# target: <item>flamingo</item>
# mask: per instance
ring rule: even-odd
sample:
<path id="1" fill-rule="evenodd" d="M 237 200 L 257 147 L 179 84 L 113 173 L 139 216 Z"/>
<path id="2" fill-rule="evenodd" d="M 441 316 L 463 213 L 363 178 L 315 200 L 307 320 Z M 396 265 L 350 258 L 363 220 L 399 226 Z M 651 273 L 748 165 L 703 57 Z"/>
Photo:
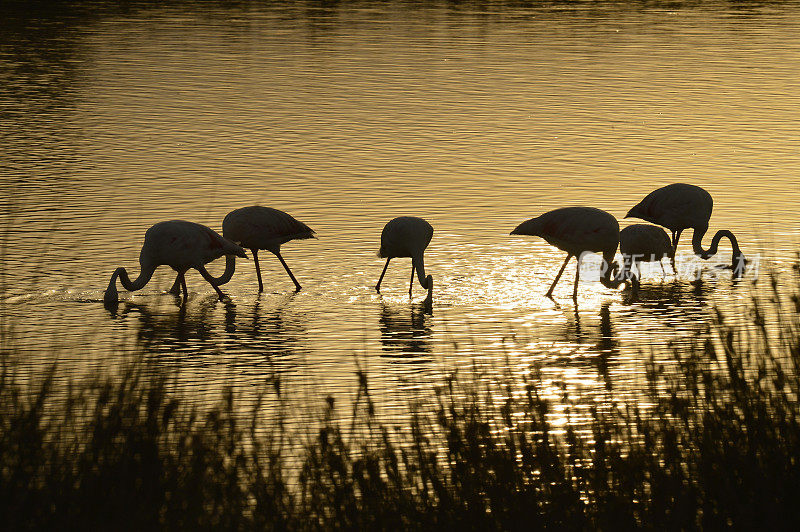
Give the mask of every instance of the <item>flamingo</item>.
<path id="1" fill-rule="evenodd" d="M 140 274 L 133 282 L 124 267 L 117 268 L 113 273 L 104 295 L 104 304 L 113 305 L 118 302 L 118 294 L 116 284 L 117 277 L 127 291 L 135 291 L 141 289 L 148 283 L 157 267 L 161 265 L 169 266 L 179 273 L 175 283 L 183 290 L 183 305 L 187 300 L 188 294 L 184 277 L 187 270 L 191 268 L 197 269 L 200 273 L 214 288 L 222 301 L 225 296 L 218 287 L 232 276 L 235 256 L 246 258 L 244 249 L 221 236 L 210 228 L 196 223 L 180 220 L 158 222 L 146 231 L 139 259 L 140 265 Z M 213 278 L 203 265 L 226 255 L 226 272 L 221 278 Z"/>
<path id="2" fill-rule="evenodd" d="M 424 304 L 429 307 L 432 303 L 433 275 L 425 275 L 424 258 L 424 252 L 432 238 L 433 228 L 426 220 L 416 217 L 402 216 L 390 220 L 385 226 L 381 235 L 381 244 L 377 256 L 387 259 L 385 266 L 375 287 L 376 291 L 380 294 L 380 286 L 392 258 L 410 257 L 412 261 L 411 279 L 409 290 L 409 296 L 411 298 L 415 269 L 417 273 L 420 285 L 428 291 Z"/>
<path id="3" fill-rule="evenodd" d="M 698 186 L 681 183 L 666 185 L 652 192 L 630 210 L 625 217 L 640 218 L 667 228 L 672 232 L 671 242 L 673 250 L 672 264 L 674 269 L 674 255 L 682 232 L 689 228 L 693 229 L 692 245 L 694 253 L 703 259 L 708 259 L 717 253 L 719 241 L 724 237 L 730 241 L 733 249 L 731 263 L 731 267 L 736 274 L 742 274 L 747 261 L 740 249 L 736 237 L 728 230 L 720 230 L 714 235 L 709 249 L 703 249 L 702 240 L 708 228 L 713 206 L 713 199 L 707 191 Z"/>
<path id="4" fill-rule="evenodd" d="M 573 291 L 573 299 L 577 301 L 577 293 L 582 255 L 587 252 L 600 252 L 603 257 L 603 269 L 600 280 L 603 285 L 610 288 L 616 288 L 623 282 L 616 278 L 612 279 L 612 273 L 618 267 L 613 261 L 619 241 L 619 224 L 612 215 L 602 210 L 590 207 L 567 207 L 553 210 L 524 222 L 514 229 L 510 234 L 539 236 L 549 243 L 567 253 L 567 257 L 545 296 L 551 298 L 554 289 L 570 259 L 575 256 L 578 262 Z"/>
<path id="5" fill-rule="evenodd" d="M 619 235 L 620 245 L 620 251 L 623 257 L 623 276 L 626 269 L 632 274 L 634 269 L 638 271 L 633 277 L 633 283 L 637 285 L 641 274 L 637 262 L 645 262 L 658 261 L 664 273 L 664 269 L 661 260 L 665 257 L 674 257 L 672 244 L 670 238 L 664 230 L 657 226 L 645 224 L 633 224 L 621 230 Z"/>
<path id="6" fill-rule="evenodd" d="M 257 274 L 259 286 L 259 292 L 263 292 L 263 284 L 258 257 L 258 249 L 265 249 L 276 255 L 295 285 L 296 291 L 300 291 L 302 287 L 298 282 L 280 253 L 280 245 L 293 240 L 314 238 L 315 232 L 306 225 L 285 212 L 273 208 L 258 206 L 250 206 L 237 209 L 227 214 L 223 221 L 222 228 L 224 237 L 252 252 Z M 231 269 L 229 277 L 227 267 L 226 272 L 220 279 L 227 282 L 234 273 Z M 172 290 L 174 291 L 178 282 L 177 278 Z"/>

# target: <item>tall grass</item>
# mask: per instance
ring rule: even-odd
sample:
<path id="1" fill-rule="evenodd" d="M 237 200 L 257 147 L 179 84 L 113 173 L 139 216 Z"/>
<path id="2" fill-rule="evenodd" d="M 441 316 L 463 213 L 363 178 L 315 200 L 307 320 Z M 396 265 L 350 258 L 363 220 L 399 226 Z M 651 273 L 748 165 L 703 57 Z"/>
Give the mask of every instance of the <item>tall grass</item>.
<path id="1" fill-rule="evenodd" d="M 226 392 L 214 409 L 200 412 L 171 393 L 170 376 L 151 372 L 144 360 L 132 364 L 121 378 L 74 384 L 53 409 L 54 371 L 33 391 L 24 392 L 6 355 L 0 379 L 0 520 L 7 529 L 75 528 L 108 529 L 269 529 L 292 530 L 347 528 L 373 529 L 442 528 L 493 529 L 646 529 L 786 528 L 800 524 L 800 293 L 781 294 L 773 278 L 772 292 L 748 305 L 751 326 L 729 326 L 721 314 L 699 331 L 695 344 L 673 350 L 676 372 L 650 360 L 647 374 L 648 400 L 623 406 L 597 404 L 583 434 L 572 423 L 555 432 L 548 418 L 554 407 L 540 392 L 543 380 L 534 367 L 527 375 L 510 375 L 490 381 L 475 375 L 453 375 L 443 380 L 432 404 L 412 406 L 410 422 L 394 428 L 377 421 L 366 374 L 356 374 L 361 392 L 352 407 L 357 423 L 347 427 L 339 423 L 333 398 L 322 404 L 318 428 L 299 435 L 286 430 L 280 408 L 276 420 L 260 402 L 243 417 L 231 392 Z M 279 403 L 286 392 L 276 380 L 264 393 Z M 767 328 L 767 312 L 778 319 L 778 330 Z"/>

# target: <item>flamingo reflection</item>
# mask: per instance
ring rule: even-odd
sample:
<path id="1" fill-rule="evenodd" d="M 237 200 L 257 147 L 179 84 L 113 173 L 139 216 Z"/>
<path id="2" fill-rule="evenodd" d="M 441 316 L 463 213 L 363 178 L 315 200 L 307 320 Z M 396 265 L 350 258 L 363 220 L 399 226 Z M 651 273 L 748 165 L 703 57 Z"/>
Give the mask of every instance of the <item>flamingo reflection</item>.
<path id="1" fill-rule="evenodd" d="M 381 309 L 379 324 L 382 346 L 386 356 L 410 362 L 428 362 L 431 351 L 430 341 L 432 334 L 430 323 L 431 317 L 427 312 L 425 304 L 417 304 L 410 307 L 391 307 L 384 304 Z"/>

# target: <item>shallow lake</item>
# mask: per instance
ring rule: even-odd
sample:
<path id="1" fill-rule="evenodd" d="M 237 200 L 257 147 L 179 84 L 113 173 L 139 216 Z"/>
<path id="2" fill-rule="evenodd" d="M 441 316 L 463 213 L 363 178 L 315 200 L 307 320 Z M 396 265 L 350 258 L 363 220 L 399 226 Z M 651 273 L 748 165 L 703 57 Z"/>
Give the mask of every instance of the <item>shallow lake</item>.
<path id="1" fill-rule="evenodd" d="M 671 342 L 690 342 L 715 306 L 735 320 L 749 319 L 740 310 L 758 288 L 750 281 L 768 269 L 789 273 L 800 244 L 800 6 L 794 3 L 742 2 L 697 3 L 313 2 L 222 5 L 218 3 L 132 3 L 125 9 L 80 2 L 71 10 L 14 9 L 1 23 L 0 176 L 3 230 L 0 304 L 5 350 L 13 352 L 19 373 L 36 378 L 58 361 L 58 378 L 89 376 L 118 367 L 126 353 L 144 351 L 151 362 L 174 369 L 190 397 L 215 397 L 226 383 L 247 392 L 278 373 L 302 403 L 355 393 L 357 368 L 367 369 L 373 394 L 390 412 L 458 366 L 520 373 L 536 361 L 552 376 L 553 390 L 635 396 L 649 356 Z M 589 276 L 581 283 L 577 307 L 571 300 L 573 261 L 551 300 L 543 297 L 565 256 L 541 239 L 508 235 L 519 222 L 555 208 L 580 204 L 605 209 L 627 226 L 624 214 L 650 191 L 671 182 L 689 182 L 708 189 L 715 201 L 707 243 L 716 229 L 731 229 L 755 265 L 741 282 L 713 266 L 730 260 L 726 242 L 696 283 L 688 272 L 664 277 L 657 266 L 646 274 L 639 297 L 605 288 Z M 212 288 L 195 272 L 188 274 L 189 302 L 183 311 L 167 293 L 175 273 L 163 266 L 144 290 L 122 295 L 116 315 L 103 308 L 102 295 L 111 274 L 118 265 L 138 274 L 138 255 L 146 229 L 159 220 L 189 219 L 221 231 L 222 218 L 233 209 L 255 203 L 285 210 L 317 231 L 318 239 L 287 243 L 282 252 L 304 289 L 298 293 L 274 256 L 260 254 L 266 291 L 259 295 L 253 261 L 240 261 L 233 281 L 222 287 L 232 302 L 218 302 Z M 421 286 L 408 299 L 409 260 L 393 260 L 379 296 L 373 288 L 384 264 L 376 255 L 384 223 L 400 214 L 424 217 L 436 228 L 424 262 L 436 281 L 432 313 L 425 312 Z M 690 235 L 685 233 L 678 256 L 691 263 Z"/>

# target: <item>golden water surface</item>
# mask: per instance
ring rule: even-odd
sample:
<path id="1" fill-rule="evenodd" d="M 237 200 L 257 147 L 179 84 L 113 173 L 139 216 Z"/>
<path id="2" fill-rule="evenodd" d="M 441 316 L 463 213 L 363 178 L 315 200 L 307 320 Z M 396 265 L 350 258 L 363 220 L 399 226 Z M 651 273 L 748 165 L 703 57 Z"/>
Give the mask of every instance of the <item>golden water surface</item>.
<path id="1" fill-rule="evenodd" d="M 13 11 L 1 24 L 0 175 L 3 231 L 0 303 L 5 349 L 12 349 L 20 371 L 35 378 L 57 361 L 60 377 L 84 377 L 115 368 L 130 353 L 144 349 L 150 361 L 179 371 L 179 382 L 192 397 L 215 396 L 226 383 L 247 391 L 278 372 L 301 402 L 354 393 L 356 368 L 366 368 L 374 394 L 390 410 L 440 379 L 442 372 L 466 365 L 523 373 L 533 361 L 543 366 L 555 389 L 626 395 L 640 388 L 647 357 L 671 342 L 690 341 L 716 304 L 736 320 L 748 319 L 737 309 L 753 295 L 753 278 L 768 267 L 787 273 L 800 243 L 800 5 L 791 2 L 649 3 L 358 2 L 320 3 L 310 1 L 244 5 L 136 3 L 124 10 L 92 5 L 76 12 Z M 706 188 L 716 200 L 710 230 L 731 229 L 758 266 L 742 283 L 708 265 L 699 284 L 689 275 L 663 277 L 658 267 L 646 275 L 639 298 L 607 289 L 591 278 L 581 282 L 577 307 L 571 300 L 573 261 L 552 301 L 543 297 L 565 255 L 540 239 L 508 235 L 519 222 L 560 206 L 585 205 L 605 209 L 619 219 L 651 190 L 671 182 L 689 182 Z M 195 271 L 186 276 L 191 296 L 184 311 L 166 291 L 175 273 L 162 267 L 142 292 L 125 293 L 115 316 L 104 309 L 101 298 L 113 269 L 124 265 L 135 277 L 144 232 L 156 221 L 185 218 L 219 230 L 226 212 L 253 203 L 284 209 L 316 230 L 319 239 L 286 243 L 283 254 L 304 288 L 297 294 L 278 261 L 266 252 L 260 255 L 266 291 L 259 296 L 253 261 L 239 263 L 235 278 L 222 288 L 232 301 L 225 305 Z M 372 289 L 384 264 L 376 255 L 382 225 L 399 214 L 425 217 L 436 229 L 424 260 L 435 281 L 433 313 L 424 312 L 422 287 L 408 300 L 409 260 L 392 261 L 380 296 Z M 688 231 L 678 252 L 688 260 L 691 251 Z M 730 249 L 725 243 L 713 263 L 727 263 Z"/>

